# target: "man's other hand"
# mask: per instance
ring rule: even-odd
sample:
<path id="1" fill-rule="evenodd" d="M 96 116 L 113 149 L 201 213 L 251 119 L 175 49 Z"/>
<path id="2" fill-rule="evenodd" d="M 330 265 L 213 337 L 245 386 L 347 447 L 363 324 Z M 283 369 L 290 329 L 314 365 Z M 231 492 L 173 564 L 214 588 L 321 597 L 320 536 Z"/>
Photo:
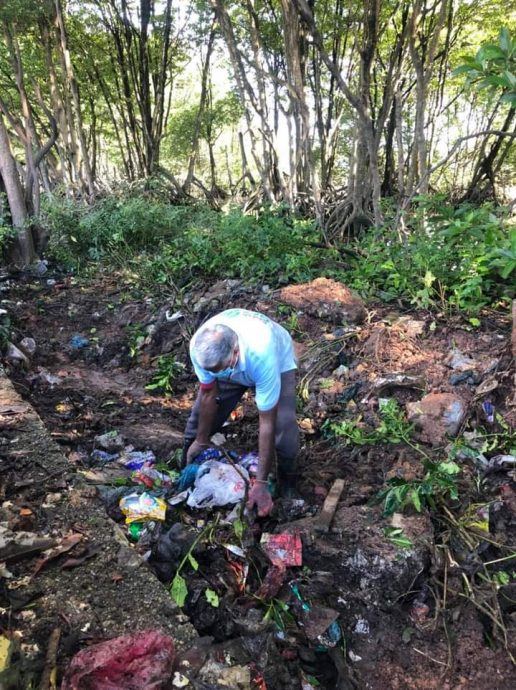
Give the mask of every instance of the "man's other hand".
<path id="1" fill-rule="evenodd" d="M 247 507 L 249 511 L 256 507 L 258 517 L 265 517 L 270 513 L 273 507 L 273 501 L 267 484 L 257 480 L 250 489 L 248 498 Z"/>
<path id="2" fill-rule="evenodd" d="M 194 441 L 189 448 L 187 452 L 186 459 L 186 465 L 190 464 L 202 451 L 209 447 L 209 443 L 204 443 L 194 440 Z"/>

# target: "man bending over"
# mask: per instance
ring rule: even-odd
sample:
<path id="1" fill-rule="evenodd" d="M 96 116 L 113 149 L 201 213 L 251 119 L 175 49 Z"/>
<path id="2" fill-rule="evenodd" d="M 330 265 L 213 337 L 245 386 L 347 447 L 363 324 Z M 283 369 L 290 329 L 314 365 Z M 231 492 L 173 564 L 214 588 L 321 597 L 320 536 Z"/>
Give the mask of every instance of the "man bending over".
<path id="1" fill-rule="evenodd" d="M 184 458 L 188 464 L 203 450 L 210 445 L 210 437 L 220 429 L 247 389 L 253 387 L 259 414 L 259 461 L 256 480 L 249 493 L 248 508 L 256 508 L 259 517 L 270 513 L 273 504 L 268 485 L 268 474 L 272 468 L 275 452 L 277 459 L 278 481 L 281 496 L 287 497 L 295 495 L 299 434 L 296 417 L 295 361 L 292 338 L 285 329 L 264 315 L 243 309 L 229 309 L 213 317 L 197 330 L 190 343 L 190 355 L 195 372 L 200 382 L 200 389 L 186 426 L 185 435 Z"/>

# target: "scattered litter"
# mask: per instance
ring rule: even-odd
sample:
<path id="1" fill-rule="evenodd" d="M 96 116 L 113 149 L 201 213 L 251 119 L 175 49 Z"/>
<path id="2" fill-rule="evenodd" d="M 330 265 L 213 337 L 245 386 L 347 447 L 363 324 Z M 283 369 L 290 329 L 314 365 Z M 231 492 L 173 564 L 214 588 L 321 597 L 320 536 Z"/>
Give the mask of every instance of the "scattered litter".
<path id="1" fill-rule="evenodd" d="M 359 381 L 358 381 L 344 389 L 344 390 L 341 394 L 337 396 L 336 401 L 343 404 L 347 403 L 356 398 L 363 384 Z"/>
<path id="2" fill-rule="evenodd" d="M 156 543 L 152 547 L 148 562 L 158 577 L 163 582 L 170 582 L 174 576 L 182 559 L 189 551 L 197 535 L 196 531 L 180 523 L 176 523 L 165 533 L 160 536 Z"/>
<path id="3" fill-rule="evenodd" d="M 27 377 L 28 382 L 32 384 L 35 383 L 45 383 L 49 385 L 52 390 L 55 386 L 61 383 L 61 378 L 57 376 L 52 374 L 46 370 L 42 369 L 37 373 Z"/>
<path id="4" fill-rule="evenodd" d="M 451 375 L 449 379 L 450 384 L 455 386 L 463 383 L 467 383 L 469 385 L 478 385 L 481 381 L 482 377 L 476 372 L 472 370 L 466 370 Z"/>
<path id="5" fill-rule="evenodd" d="M 448 367 L 458 371 L 462 371 L 471 370 L 476 368 L 477 364 L 470 356 L 464 355 L 461 351 L 457 349 L 453 349 L 452 351 L 445 360 L 445 363 Z"/>
<path id="6" fill-rule="evenodd" d="M 175 649 L 173 639 L 158 631 L 148 630 L 129 635 L 125 635 L 85 648 L 75 655 L 65 675 L 61 690 L 76 690 L 80 688 L 95 688 L 95 690 L 113 690 L 120 688 L 127 690 L 157 690 L 170 680 L 175 656 Z"/>
<path id="7" fill-rule="evenodd" d="M 144 524 L 140 522 L 132 522 L 128 527 L 129 534 L 134 541 L 138 541 L 144 528 Z"/>
<path id="8" fill-rule="evenodd" d="M 107 451 L 98 449 L 94 449 L 91 454 L 90 457 L 94 462 L 100 464 L 105 464 L 119 459 L 119 453 L 108 453 Z"/>
<path id="9" fill-rule="evenodd" d="M 231 465 L 225 464 L 216 460 L 209 460 L 200 467 L 196 477 L 193 490 L 186 501 L 191 508 L 205 508 L 219 506 L 223 506 L 240 502 L 245 497 L 246 484 L 249 480 L 249 475 L 243 467 L 238 470 Z"/>
<path id="10" fill-rule="evenodd" d="M 117 430 L 113 430 L 97 436 L 94 439 L 95 446 L 111 452 L 120 450 L 124 448 L 125 441 L 121 434 Z"/>
<path id="11" fill-rule="evenodd" d="M 172 506 L 179 505 L 179 504 L 185 502 L 189 495 L 189 490 L 187 489 L 176 494 L 167 500 L 168 504 Z"/>
<path id="12" fill-rule="evenodd" d="M 222 446 L 226 443 L 226 439 L 225 435 L 219 432 L 217 432 L 210 438 L 210 442 L 215 446 Z"/>
<path id="13" fill-rule="evenodd" d="M 147 451 L 133 451 L 122 454 L 119 460 L 125 467 L 126 469 L 133 470 L 140 470 L 145 467 L 156 464 L 156 458 L 154 452 L 149 450 Z"/>
<path id="14" fill-rule="evenodd" d="M 239 465 L 247 470 L 250 476 L 255 476 L 257 472 L 259 461 L 259 457 L 258 453 L 254 452 L 250 452 L 241 457 L 239 461 Z"/>
<path id="15" fill-rule="evenodd" d="M 366 396 L 365 403 L 373 393 L 377 394 L 382 390 L 392 387 L 401 387 L 419 389 L 423 390 L 425 386 L 425 383 L 422 377 L 418 377 L 401 374 L 396 374 L 389 376 L 380 378 L 374 383 L 372 391 Z"/>
<path id="16" fill-rule="evenodd" d="M 299 531 L 292 533 L 287 533 L 275 534 L 263 533 L 261 539 L 261 548 L 268 557 L 273 565 L 279 567 L 302 566 L 302 544 Z"/>
<path id="17" fill-rule="evenodd" d="M 36 351 L 36 342 L 33 338 L 29 337 L 24 337 L 19 344 L 20 348 L 29 356 L 33 356 Z"/>
<path id="18" fill-rule="evenodd" d="M 273 566 L 269 568 L 258 590 L 256 591 L 255 596 L 259 599 L 269 600 L 275 597 L 283 585 L 286 577 L 286 568 L 283 566 Z"/>
<path id="19" fill-rule="evenodd" d="M 22 365 L 28 367 L 30 363 L 29 359 L 24 352 L 23 352 L 16 346 L 13 343 L 9 342 L 7 344 L 5 357 L 8 362 L 16 366 Z"/>
<path id="20" fill-rule="evenodd" d="M 12 640 L 2 635 L 0 638 L 0 673 L 6 670 L 9 666 L 12 650 Z"/>
<path id="21" fill-rule="evenodd" d="M 498 380 L 491 377 L 486 379 L 479 385 L 475 391 L 475 397 L 480 397 L 488 394 L 492 392 L 498 388 L 499 384 Z"/>
<path id="22" fill-rule="evenodd" d="M 132 493 L 120 499 L 120 508 L 122 512 L 126 517 L 126 524 L 130 524 L 133 522 L 138 522 L 144 520 L 165 520 L 166 509 L 166 505 L 165 501 L 145 492 L 141 494 Z"/>
<path id="23" fill-rule="evenodd" d="M 88 347 L 90 343 L 89 339 L 83 337 L 83 336 L 76 334 L 69 339 L 69 344 L 72 349 L 79 350 Z"/>
<path id="24" fill-rule="evenodd" d="M 168 474 L 159 471 L 152 467 L 144 467 L 136 471 L 131 475 L 131 479 L 136 483 L 142 484 L 150 489 L 164 487 L 164 488 L 173 486 L 173 480 Z"/>
<path id="25" fill-rule="evenodd" d="M 488 471 L 502 470 L 511 468 L 516 466 L 516 455 L 505 455 L 498 455 L 490 459 L 488 465 Z"/>
<path id="26" fill-rule="evenodd" d="M 183 492 L 193 486 L 200 466 L 197 463 L 193 462 L 184 467 L 182 471 L 176 484 L 177 491 Z"/>
<path id="27" fill-rule="evenodd" d="M 0 522 L 0 561 L 10 562 L 14 562 L 24 557 L 36 554 L 56 544 L 55 539 L 40 536 L 30 532 L 9 530 L 7 522 Z"/>
<path id="28" fill-rule="evenodd" d="M 495 409 L 493 404 L 489 401 L 484 401 L 482 404 L 482 409 L 487 422 L 490 424 L 493 424 L 495 419 Z"/>
<path id="29" fill-rule="evenodd" d="M 342 632 L 340 626 L 336 621 L 339 615 L 338 611 L 320 606 L 312 606 L 302 598 L 298 585 L 295 583 L 290 583 L 290 587 L 296 599 L 300 602 L 302 611 L 301 615 L 301 619 L 309 640 L 314 642 L 318 642 L 322 649 L 328 649 L 336 646 L 342 637 Z"/>

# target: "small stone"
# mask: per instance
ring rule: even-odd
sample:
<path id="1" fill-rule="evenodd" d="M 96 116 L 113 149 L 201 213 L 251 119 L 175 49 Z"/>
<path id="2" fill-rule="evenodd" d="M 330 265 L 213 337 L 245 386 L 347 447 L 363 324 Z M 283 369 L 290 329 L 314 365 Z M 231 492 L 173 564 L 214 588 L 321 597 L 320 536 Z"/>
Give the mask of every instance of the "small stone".
<path id="1" fill-rule="evenodd" d="M 421 431 L 422 440 L 436 446 L 441 445 L 445 442 L 446 436 L 453 437 L 458 433 L 466 414 L 466 408 L 462 399 L 450 393 L 432 393 L 427 395 L 418 402 L 410 402 L 406 405 L 408 421 L 415 423 Z"/>

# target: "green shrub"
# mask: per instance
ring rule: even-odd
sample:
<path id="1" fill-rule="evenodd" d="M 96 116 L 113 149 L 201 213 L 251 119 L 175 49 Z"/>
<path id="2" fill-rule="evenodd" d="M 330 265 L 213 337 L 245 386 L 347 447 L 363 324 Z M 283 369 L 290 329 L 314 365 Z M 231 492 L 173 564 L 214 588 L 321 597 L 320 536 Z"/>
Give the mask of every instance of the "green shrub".
<path id="1" fill-rule="evenodd" d="M 410 233 L 399 236 L 396 229 L 388 225 L 376 232 L 372 232 L 361 242 L 360 249 L 363 256 L 352 269 L 350 284 L 365 295 L 377 294 L 386 301 L 402 297 L 421 307 L 454 308 L 476 314 L 483 306 L 513 294 L 516 278 L 516 228 L 510 226 L 502 216 L 496 215 L 491 205 L 476 207 L 466 204 L 456 207 L 445 205 L 440 197 L 421 197 L 411 217 L 405 218 Z"/>

